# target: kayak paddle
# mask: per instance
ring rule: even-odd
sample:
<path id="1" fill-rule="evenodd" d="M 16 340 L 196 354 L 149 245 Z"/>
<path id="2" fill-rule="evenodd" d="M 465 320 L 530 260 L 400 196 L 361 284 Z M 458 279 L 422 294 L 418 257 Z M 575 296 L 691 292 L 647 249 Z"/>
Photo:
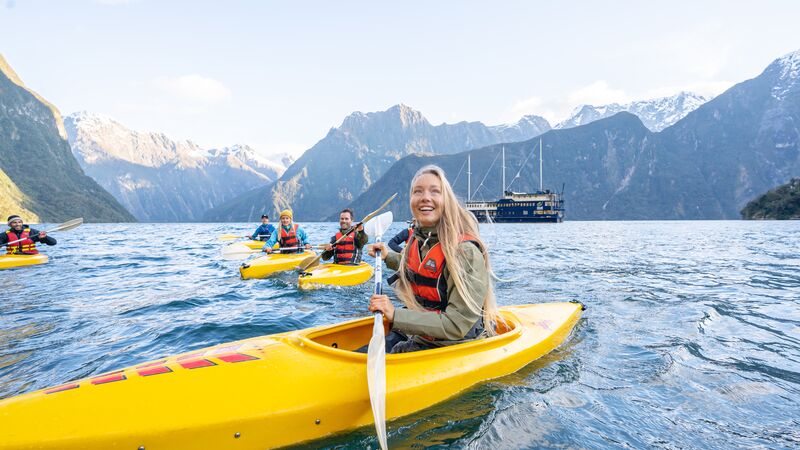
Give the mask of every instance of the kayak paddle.
<path id="1" fill-rule="evenodd" d="M 254 249 L 249 247 L 243 243 L 233 243 L 223 248 L 221 252 L 223 259 L 228 260 L 243 260 L 248 258 L 249 256 L 263 252 L 263 248 Z M 291 247 L 287 248 L 272 249 L 272 253 L 280 253 L 287 250 L 297 250 L 305 247 Z M 321 249 L 325 247 L 322 245 L 316 245 L 311 248 Z"/>
<path id="2" fill-rule="evenodd" d="M 340 238 L 335 241 L 332 245 L 335 246 L 347 236 L 351 233 L 355 231 L 358 227 L 367 223 L 388 205 L 397 195 L 397 192 L 388 199 L 377 209 L 363 218 L 362 220 L 345 231 Z M 313 257 L 310 257 L 306 260 L 301 262 L 297 269 L 300 272 L 304 272 L 309 268 L 317 264 L 321 258 L 321 254 Z"/>
<path id="3" fill-rule="evenodd" d="M 83 223 L 83 218 L 76 218 L 63 223 L 49 230 L 44 231 L 49 234 L 49 233 L 57 231 L 65 231 L 73 229 L 77 227 Z M 5 245 L 10 245 L 15 244 L 26 239 L 19 239 L 17 240 L 8 242 L 4 244 L 0 245 L 0 246 Z"/>
<path id="4" fill-rule="evenodd" d="M 223 234 L 218 237 L 218 240 L 223 241 L 229 241 L 238 239 L 242 239 L 246 238 L 249 239 L 252 237 L 249 235 L 242 235 L 242 236 L 231 234 Z M 261 237 L 266 237 L 270 235 L 258 235 L 259 239 Z"/>
<path id="5" fill-rule="evenodd" d="M 385 336 L 382 312 L 375 312 L 374 317 L 373 333 L 368 348 L 367 371 L 369 393 L 377 436 L 382 450 L 387 448 L 387 441 L 385 419 L 386 421 L 386 359 Z M 377 217 L 373 221 L 364 226 L 367 234 L 375 236 L 375 242 L 379 243 L 384 232 L 391 226 L 393 219 L 393 213 L 389 211 Z M 375 285 L 374 294 L 382 294 L 382 261 L 379 249 L 375 249 Z"/>

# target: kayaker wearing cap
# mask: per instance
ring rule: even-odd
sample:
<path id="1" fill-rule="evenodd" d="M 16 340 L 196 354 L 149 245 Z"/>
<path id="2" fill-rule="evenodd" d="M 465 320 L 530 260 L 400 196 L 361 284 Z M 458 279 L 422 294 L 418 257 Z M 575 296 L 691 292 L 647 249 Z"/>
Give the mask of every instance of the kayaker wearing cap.
<path id="1" fill-rule="evenodd" d="M 39 253 L 34 242 L 41 242 L 51 246 L 57 243 L 56 239 L 47 235 L 46 231 L 39 231 L 24 224 L 22 218 L 18 215 L 10 215 L 7 220 L 9 229 L 0 235 L 0 246 L 6 243 L 23 239 L 22 241 L 6 246 L 7 254 L 29 254 L 31 255 Z"/>
<path id="2" fill-rule="evenodd" d="M 363 225 L 358 227 L 355 231 L 351 232 L 334 247 L 333 243 L 340 239 L 347 230 L 352 226 L 353 216 L 353 212 L 349 207 L 340 212 L 340 230 L 331 239 L 330 243 L 325 245 L 325 250 L 321 256 L 321 260 L 327 260 L 333 257 L 333 262 L 337 264 L 360 264 L 363 246 L 367 243 L 369 238 L 363 230 Z"/>
<path id="3" fill-rule="evenodd" d="M 477 223 L 473 215 L 460 205 L 441 168 L 434 166 L 426 166 L 419 170 L 412 180 L 410 195 L 410 208 L 417 224 L 402 254 L 388 250 L 385 244 L 375 244 L 368 254 L 374 256 L 374 247 L 381 247 L 381 255 L 389 269 L 399 270 L 399 277 L 394 289 L 407 308 L 395 308 L 387 295 L 373 295 L 370 300 L 369 311 L 382 311 L 393 330 L 387 336 L 387 353 L 402 353 L 460 343 L 494 334 L 494 325 L 498 319 L 496 305 L 490 278 L 490 267 L 484 244 L 480 238 Z"/>
<path id="4" fill-rule="evenodd" d="M 250 238 L 253 240 L 267 241 L 272 235 L 276 231 L 273 225 L 269 223 L 269 218 L 267 214 L 262 214 L 261 219 L 261 226 L 260 224 Z"/>
<path id="5" fill-rule="evenodd" d="M 293 222 L 293 214 L 291 210 L 287 209 L 280 212 L 280 219 L 281 225 L 277 231 L 272 234 L 263 247 L 263 251 L 267 253 L 272 253 L 275 243 L 279 244 L 280 248 L 288 250 L 281 253 L 299 253 L 304 251 L 303 247 L 310 250 L 311 246 L 308 242 L 307 235 L 303 229 L 297 224 Z"/>

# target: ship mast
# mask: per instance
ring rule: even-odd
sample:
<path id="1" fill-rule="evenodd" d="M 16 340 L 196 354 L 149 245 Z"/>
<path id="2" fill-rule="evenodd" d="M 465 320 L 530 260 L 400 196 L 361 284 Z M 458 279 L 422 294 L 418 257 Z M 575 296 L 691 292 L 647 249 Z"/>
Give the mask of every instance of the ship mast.
<path id="1" fill-rule="evenodd" d="M 467 202 L 471 201 L 471 154 L 468 154 L 467 168 L 468 182 L 468 195 Z"/>
<path id="2" fill-rule="evenodd" d="M 505 162 L 505 150 L 503 145 L 502 150 L 502 184 L 501 197 L 502 199 L 505 195 L 506 184 L 505 169 L 506 169 Z"/>
<path id="3" fill-rule="evenodd" d="M 543 172 L 542 153 L 542 148 L 543 150 L 542 144 L 542 140 L 540 137 L 540 178 L 540 192 L 543 192 Z"/>

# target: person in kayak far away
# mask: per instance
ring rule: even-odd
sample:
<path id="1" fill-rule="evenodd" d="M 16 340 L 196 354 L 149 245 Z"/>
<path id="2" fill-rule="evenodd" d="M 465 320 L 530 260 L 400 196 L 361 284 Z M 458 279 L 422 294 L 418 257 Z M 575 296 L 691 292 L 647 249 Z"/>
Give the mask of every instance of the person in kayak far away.
<path id="1" fill-rule="evenodd" d="M 267 253 L 272 253 L 274 244 L 278 243 L 281 249 L 287 250 L 280 253 L 299 253 L 312 247 L 308 242 L 307 234 L 299 225 L 293 222 L 293 214 L 291 210 L 287 209 L 280 212 L 280 227 L 267 240 L 262 250 Z"/>
<path id="2" fill-rule="evenodd" d="M 8 223 L 9 229 L 0 235 L 0 245 L 23 239 L 19 242 L 6 246 L 7 254 L 26 254 L 31 255 L 39 253 L 34 243 L 41 242 L 50 246 L 56 245 L 56 239 L 47 235 L 46 231 L 39 231 L 24 224 L 22 218 L 17 215 L 12 215 L 8 217 Z"/>
<path id="3" fill-rule="evenodd" d="M 321 256 L 321 260 L 327 260 L 333 257 L 334 264 L 360 264 L 363 246 L 367 243 L 369 238 L 363 229 L 363 225 L 352 231 L 334 247 L 333 243 L 342 238 L 343 234 L 351 228 L 353 220 L 353 212 L 349 207 L 340 212 L 339 222 L 340 230 L 331 239 L 330 243 L 325 245 L 325 250 Z"/>
<path id="4" fill-rule="evenodd" d="M 251 240 L 262 241 L 267 241 L 272 235 L 276 231 L 273 225 L 269 223 L 269 218 L 267 214 L 262 214 L 261 219 L 261 225 L 259 225 L 251 237 Z"/>
<path id="5" fill-rule="evenodd" d="M 399 276 L 394 289 L 406 308 L 395 308 L 388 296 L 375 294 L 371 297 L 369 308 L 371 312 L 381 311 L 391 326 L 391 332 L 387 336 L 387 353 L 403 353 L 450 345 L 494 335 L 495 325 L 499 319 L 490 276 L 491 270 L 485 246 L 480 238 L 477 222 L 472 214 L 460 205 L 442 169 L 437 166 L 425 166 L 417 172 L 411 183 L 410 206 L 416 225 L 402 254 L 387 249 L 384 243 L 376 243 L 368 253 L 374 257 L 374 248 L 381 248 L 381 256 L 390 269 L 398 270 Z"/>

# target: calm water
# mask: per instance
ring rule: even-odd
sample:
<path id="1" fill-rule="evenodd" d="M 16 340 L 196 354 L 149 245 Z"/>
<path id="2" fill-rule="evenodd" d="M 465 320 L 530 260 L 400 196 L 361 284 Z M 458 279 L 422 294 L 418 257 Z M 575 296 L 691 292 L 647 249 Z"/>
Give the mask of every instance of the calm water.
<path id="1" fill-rule="evenodd" d="M 568 222 L 558 225 L 496 225 L 483 228 L 497 276 L 507 281 L 497 283 L 499 304 L 580 300 L 589 307 L 572 337 L 560 349 L 511 376 L 485 383 L 444 403 L 388 424 L 391 447 L 548 448 L 662 447 L 667 448 L 798 448 L 800 439 L 800 221 L 790 222 Z M 44 266 L 0 272 L 0 399 L 167 355 L 233 340 L 336 322 L 363 315 L 371 286 L 299 293 L 292 277 L 241 281 L 236 262 L 221 261 L 216 235 L 250 229 L 249 225 L 172 224 L 90 225 L 57 235 L 60 245 L 45 250 L 52 262 Z M 360 448 L 376 445 L 371 426 L 314 444 L 319 447 Z M 311 224 L 306 227 L 315 243 L 325 241 L 335 228 L 334 224 Z"/>

